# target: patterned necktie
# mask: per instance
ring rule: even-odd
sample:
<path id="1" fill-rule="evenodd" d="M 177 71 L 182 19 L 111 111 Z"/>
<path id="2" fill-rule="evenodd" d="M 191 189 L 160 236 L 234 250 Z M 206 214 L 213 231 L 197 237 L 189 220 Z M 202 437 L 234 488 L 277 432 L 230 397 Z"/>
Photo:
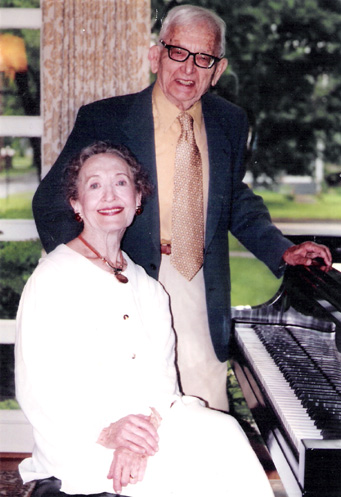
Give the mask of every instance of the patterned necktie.
<path id="1" fill-rule="evenodd" d="M 202 166 L 200 153 L 195 140 L 192 115 L 182 112 L 178 117 L 181 127 L 181 133 L 176 147 L 173 203 L 172 212 L 172 242 L 171 263 L 189 282 L 203 265 L 204 233 L 203 192 Z"/>

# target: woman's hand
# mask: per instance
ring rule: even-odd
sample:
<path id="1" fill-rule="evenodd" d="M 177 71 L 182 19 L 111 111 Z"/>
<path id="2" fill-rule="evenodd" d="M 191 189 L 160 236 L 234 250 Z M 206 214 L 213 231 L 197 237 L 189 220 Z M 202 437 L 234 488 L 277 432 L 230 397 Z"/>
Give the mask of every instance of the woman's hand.
<path id="1" fill-rule="evenodd" d="M 113 479 L 113 486 L 115 493 L 120 493 L 123 487 L 129 484 L 135 484 L 143 479 L 147 464 L 148 456 L 153 455 L 158 451 L 158 443 L 159 439 L 157 431 L 162 419 L 155 408 L 151 408 L 151 416 L 140 415 L 129 415 L 112 424 L 101 432 L 98 442 L 102 445 L 107 448 L 115 449 L 114 456 L 108 474 L 108 479 Z"/>
<path id="2" fill-rule="evenodd" d="M 144 455 L 154 455 L 159 449 L 158 443 L 159 439 L 157 432 L 158 425 L 155 423 L 154 419 L 155 415 L 147 416 L 140 414 L 138 415 L 129 415 L 112 424 L 108 427 L 103 429 L 98 440 L 98 443 L 109 449 L 125 448 L 134 453 Z"/>
<path id="3" fill-rule="evenodd" d="M 142 481 L 146 468 L 148 459 L 146 455 L 138 454 L 123 447 L 120 447 L 115 450 L 113 460 L 108 473 L 108 479 L 113 479 L 113 488 L 115 493 L 119 493 L 122 491 L 122 487 Z"/>

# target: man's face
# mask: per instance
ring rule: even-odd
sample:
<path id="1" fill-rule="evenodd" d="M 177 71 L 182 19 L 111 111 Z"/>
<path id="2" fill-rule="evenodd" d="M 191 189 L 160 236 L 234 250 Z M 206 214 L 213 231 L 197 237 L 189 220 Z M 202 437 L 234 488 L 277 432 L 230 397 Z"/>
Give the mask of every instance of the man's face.
<path id="1" fill-rule="evenodd" d="M 150 48 L 149 57 L 152 72 L 157 74 L 157 80 L 167 99 L 183 111 L 187 110 L 206 93 L 211 85 L 215 85 L 227 66 L 227 60 L 223 59 L 216 64 L 210 69 L 199 68 L 195 65 L 193 56 L 191 56 L 184 62 L 180 62 L 174 61 L 169 58 L 167 49 L 159 46 L 155 46 Z M 166 44 L 182 47 L 193 53 L 201 52 L 211 55 L 218 56 L 215 36 L 205 23 L 193 26 L 174 27 L 165 40 Z"/>

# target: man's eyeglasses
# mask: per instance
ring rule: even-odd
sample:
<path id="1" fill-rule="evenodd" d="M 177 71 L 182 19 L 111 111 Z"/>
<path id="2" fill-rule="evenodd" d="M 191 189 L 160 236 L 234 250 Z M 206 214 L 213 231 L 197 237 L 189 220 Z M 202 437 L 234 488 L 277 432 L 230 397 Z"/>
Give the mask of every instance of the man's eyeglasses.
<path id="1" fill-rule="evenodd" d="M 188 50 L 181 47 L 166 44 L 162 39 L 160 42 L 168 51 L 168 55 L 170 59 L 179 62 L 183 62 L 187 60 L 191 56 L 193 56 L 195 65 L 200 68 L 211 69 L 214 65 L 214 64 L 221 60 L 221 59 L 212 55 L 207 54 L 203 53 L 193 53 Z"/>

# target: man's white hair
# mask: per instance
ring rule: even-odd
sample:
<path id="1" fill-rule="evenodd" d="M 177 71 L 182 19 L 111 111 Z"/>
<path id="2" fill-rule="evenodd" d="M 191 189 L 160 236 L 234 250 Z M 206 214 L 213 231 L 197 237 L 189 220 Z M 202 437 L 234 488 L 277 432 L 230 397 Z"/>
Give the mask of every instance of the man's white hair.
<path id="1" fill-rule="evenodd" d="M 225 38 L 226 26 L 224 21 L 216 14 L 211 10 L 201 7 L 187 4 L 175 7 L 171 9 L 162 23 L 162 27 L 159 34 L 159 39 L 165 40 L 174 27 L 179 26 L 186 26 L 205 23 L 209 26 L 218 41 L 217 54 L 219 57 L 223 57 L 225 53 Z"/>

